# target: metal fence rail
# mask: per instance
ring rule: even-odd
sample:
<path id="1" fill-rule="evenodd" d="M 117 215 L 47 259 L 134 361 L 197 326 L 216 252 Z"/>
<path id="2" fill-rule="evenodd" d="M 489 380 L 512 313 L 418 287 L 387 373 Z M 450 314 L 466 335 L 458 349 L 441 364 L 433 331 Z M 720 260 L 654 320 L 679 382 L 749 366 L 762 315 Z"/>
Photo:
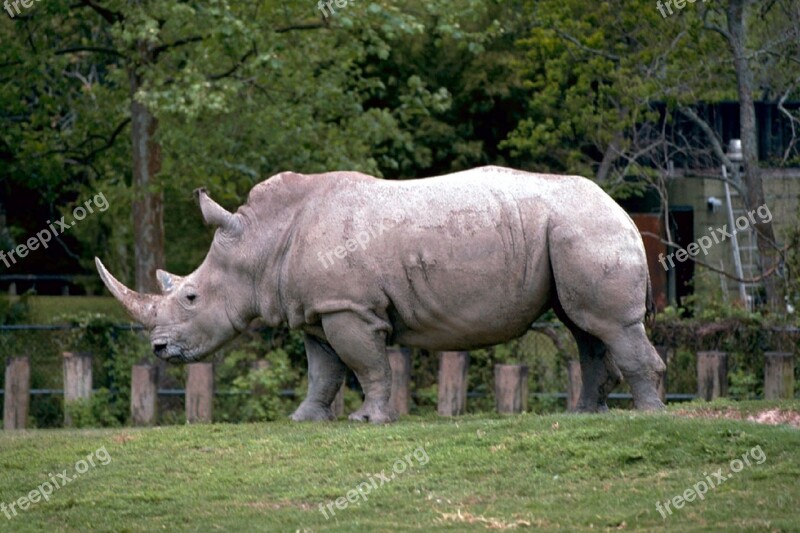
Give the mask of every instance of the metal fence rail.
<path id="1" fill-rule="evenodd" d="M 668 401 L 676 402 L 691 401 L 698 397 L 694 394 L 678 393 L 667 393 L 666 397 Z M 40 395 L 45 396 L 49 395 L 58 396 L 62 396 L 64 393 L 63 389 L 30 389 L 30 395 Z M 569 394 L 565 392 L 555 392 L 551 393 L 531 393 L 531 396 L 538 398 L 544 398 L 567 399 Z M 186 392 L 185 389 L 158 389 L 158 396 L 170 396 L 174 397 L 185 396 Z M 226 391 L 214 390 L 213 394 L 219 396 L 252 395 L 253 391 L 244 391 L 236 390 Z M 629 393 L 609 393 L 609 399 L 618 400 L 632 400 L 632 395 Z M 292 389 L 282 389 L 278 394 L 283 397 L 294 397 L 298 394 Z M 484 392 L 473 391 L 467 393 L 468 398 L 483 398 L 489 396 Z M 419 396 L 413 391 L 410 395 L 415 398 Z M 4 389 L 0 389 L 0 396 L 4 395 Z M 99 389 L 93 389 L 92 393 L 97 393 Z"/>

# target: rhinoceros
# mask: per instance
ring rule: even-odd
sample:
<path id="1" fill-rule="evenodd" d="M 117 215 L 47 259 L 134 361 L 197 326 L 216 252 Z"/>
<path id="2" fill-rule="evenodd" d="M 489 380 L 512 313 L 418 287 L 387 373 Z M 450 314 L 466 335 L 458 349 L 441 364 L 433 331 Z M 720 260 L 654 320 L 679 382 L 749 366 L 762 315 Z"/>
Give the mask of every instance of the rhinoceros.
<path id="1" fill-rule="evenodd" d="M 552 307 L 577 340 L 583 377 L 580 410 L 605 411 L 608 392 L 623 378 L 629 383 L 636 409 L 663 409 L 654 383 L 666 367 L 647 338 L 644 322 L 651 301 L 645 250 L 636 226 L 620 206 L 592 181 L 581 177 L 541 174 L 491 166 L 435 177 L 402 181 L 387 181 L 356 172 L 335 172 L 307 175 L 284 171 L 253 187 L 245 204 L 232 214 L 211 199 L 204 188 L 195 191 L 205 223 L 218 227 L 209 252 L 197 270 L 184 277 L 157 270 L 162 294 L 141 294 L 124 287 L 95 259 L 103 283 L 134 318 L 149 330 L 155 356 L 176 363 L 192 362 L 220 348 L 259 316 L 271 327 L 285 323 L 304 332 L 309 381 L 308 395 L 291 417 L 296 421 L 333 419 L 330 406 L 349 367 L 355 372 L 366 396 L 363 404 L 349 419 L 377 423 L 394 421 L 398 414 L 390 407 L 391 373 L 385 349 L 391 343 L 430 350 L 467 350 L 501 343 L 522 336 L 539 316 Z"/>

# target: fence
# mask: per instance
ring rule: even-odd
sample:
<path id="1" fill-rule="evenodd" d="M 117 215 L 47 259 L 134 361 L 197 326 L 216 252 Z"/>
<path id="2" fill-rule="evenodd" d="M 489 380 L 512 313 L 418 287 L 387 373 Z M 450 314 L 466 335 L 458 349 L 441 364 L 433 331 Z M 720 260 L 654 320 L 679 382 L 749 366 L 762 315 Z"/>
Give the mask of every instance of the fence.
<path id="1" fill-rule="evenodd" d="M 564 399 L 568 409 L 573 410 L 578 404 L 581 385 L 580 365 L 567 354 L 572 351 L 552 335 L 555 328 L 567 334 L 560 323 L 538 323 L 531 326 L 537 336 L 545 332 L 561 355 L 561 386 L 567 385 L 567 392 L 528 392 L 529 380 L 534 387 L 536 382 L 525 365 L 493 364 L 499 360 L 481 359 L 480 352 L 472 354 L 479 370 L 472 374 L 472 384 L 477 390 L 468 391 L 470 356 L 467 352 L 444 352 L 434 355 L 427 367 L 435 372 L 428 377 L 436 386 L 437 393 L 432 396 L 412 393 L 411 350 L 391 348 L 388 352 L 393 378 L 391 401 L 400 414 L 408 413 L 414 397 L 428 405 L 435 404 L 441 416 L 456 416 L 465 412 L 468 400 L 493 396 L 496 411 L 513 413 L 527 410 L 528 399 Z M 6 360 L 5 387 L 0 393 L 4 398 L 4 427 L 26 427 L 31 396 L 64 395 L 65 405 L 88 398 L 93 392 L 91 355 L 64 351 L 73 345 L 68 343 L 60 350 L 51 345 L 46 351 L 63 356 L 49 359 L 49 364 L 32 369 L 27 357 L 11 357 Z M 214 366 L 210 363 L 188 365 L 185 389 L 171 388 L 173 384 L 164 382 L 154 364 L 123 364 L 125 369 L 131 370 L 130 379 L 123 382 L 131 389 L 130 418 L 135 425 L 155 424 L 159 417 L 158 400 L 166 397 L 166 405 L 184 411 L 188 422 L 202 422 L 212 420 L 213 397 L 234 394 L 262 394 L 258 391 L 214 390 Z M 659 354 L 672 370 L 673 385 L 684 393 L 667 392 L 667 375 L 658 384 L 662 400 L 674 402 L 699 398 L 710 399 L 727 395 L 729 357 L 725 352 L 691 351 L 691 359 L 676 357 L 677 347 L 658 347 Z M 768 398 L 791 398 L 794 394 L 794 357 L 792 353 L 768 352 L 764 356 L 763 397 Z M 30 330 L 47 331 L 79 329 L 77 325 L 0 325 L 0 333 Z M 46 389 L 30 389 L 32 374 L 41 376 L 44 371 L 49 377 Z M 343 414 L 343 388 L 331 407 L 338 414 Z M 520 345 L 516 349 L 541 355 L 542 346 Z M 115 330 L 126 331 L 143 329 L 134 325 L 107 326 Z M 50 422 L 60 423 L 61 409 L 49 411 Z M 630 393 L 611 393 L 611 400 L 631 400 Z M 64 389 L 57 389 L 58 369 L 62 367 Z M 64 408 L 64 425 L 71 424 L 69 409 Z M 697 388 L 692 383 L 687 390 L 686 376 L 691 379 L 696 376 Z M 294 390 L 281 390 L 279 396 L 294 396 Z M 251 364 L 257 368 L 264 368 L 268 363 L 262 360 Z M 781 332 L 798 333 L 795 327 Z M 493 390 L 483 386 L 493 381 Z M 182 396 L 185 404 L 175 403 Z M 119 407 L 127 410 L 127 401 Z M 42 406 L 36 402 L 34 412 Z M 421 375 L 413 371 L 415 380 Z M 168 408 L 168 416 L 175 412 Z M 482 408 L 489 407 L 481 401 Z"/>
<path id="2" fill-rule="evenodd" d="M 186 421 L 190 423 L 207 423 L 213 421 L 214 369 L 212 363 L 201 362 L 187 365 L 186 390 L 158 390 L 158 367 L 148 364 L 133 365 L 131 382 L 131 420 L 134 425 L 153 425 L 158 421 L 158 395 L 185 394 Z M 26 428 L 31 394 L 63 393 L 66 405 L 89 398 L 92 393 L 92 354 L 63 352 L 63 391 L 30 390 L 31 365 L 28 357 L 11 357 L 6 360 L 4 398 L 3 425 L 5 430 Z M 442 416 L 458 416 L 466 411 L 469 352 L 439 352 L 438 397 L 438 413 Z M 494 365 L 494 385 L 496 410 L 501 413 L 518 413 L 526 410 L 528 397 L 527 368 L 523 365 Z M 723 352 L 698 352 L 697 357 L 698 397 L 711 400 L 727 394 L 727 354 Z M 794 353 L 766 352 L 765 357 L 765 399 L 794 398 Z M 411 351 L 403 348 L 388 348 L 388 355 L 392 371 L 392 388 L 390 402 L 400 414 L 409 414 L 410 400 Z M 569 361 L 569 389 L 563 396 L 567 398 L 568 409 L 573 410 L 577 407 L 581 388 L 580 364 L 576 361 Z M 662 401 L 692 399 L 694 395 L 667 395 L 667 374 L 658 383 Z M 332 405 L 335 414 L 340 417 L 343 413 L 343 386 Z M 669 350 L 658 346 L 659 353 L 669 367 Z M 72 423 L 69 409 L 65 409 L 65 425 L 69 427 Z M 253 368 L 264 368 L 266 361 L 256 361 Z M 629 395 L 612 395 L 612 397 L 629 397 Z"/>

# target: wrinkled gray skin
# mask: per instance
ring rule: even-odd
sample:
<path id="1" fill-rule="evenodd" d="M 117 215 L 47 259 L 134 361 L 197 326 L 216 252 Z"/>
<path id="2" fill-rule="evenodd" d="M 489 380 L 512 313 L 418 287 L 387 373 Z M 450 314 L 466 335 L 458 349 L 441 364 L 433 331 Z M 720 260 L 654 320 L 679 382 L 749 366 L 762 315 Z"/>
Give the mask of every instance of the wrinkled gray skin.
<path id="1" fill-rule="evenodd" d="M 649 282 L 642 238 L 628 215 L 596 185 L 585 178 L 536 174 L 496 167 L 485 167 L 440 177 L 405 181 L 386 181 L 349 171 L 306 176 L 285 171 L 253 187 L 247 202 L 232 215 L 209 198 L 203 189 L 196 191 L 205 221 L 218 227 L 210 251 L 199 269 L 184 278 L 158 271 L 163 295 L 140 295 L 119 284 L 97 259 L 98 270 L 107 286 L 135 318 L 149 329 L 155 355 L 171 362 L 191 362 L 215 350 L 242 331 L 253 318 L 262 317 L 270 327 L 284 323 L 304 331 L 309 370 L 309 395 L 292 416 L 296 421 L 332 419 L 330 407 L 349 366 L 356 374 L 365 392 L 365 403 L 349 419 L 382 423 L 396 420 L 397 414 L 388 404 L 392 378 L 385 349 L 390 343 L 433 350 L 467 350 L 504 342 L 524 334 L 535 319 L 552 307 L 578 340 L 583 381 L 580 408 L 586 411 L 605 410 L 607 394 L 623 377 L 629 382 L 637 409 L 663 408 L 654 383 L 665 367 L 647 338 L 643 324 Z"/>

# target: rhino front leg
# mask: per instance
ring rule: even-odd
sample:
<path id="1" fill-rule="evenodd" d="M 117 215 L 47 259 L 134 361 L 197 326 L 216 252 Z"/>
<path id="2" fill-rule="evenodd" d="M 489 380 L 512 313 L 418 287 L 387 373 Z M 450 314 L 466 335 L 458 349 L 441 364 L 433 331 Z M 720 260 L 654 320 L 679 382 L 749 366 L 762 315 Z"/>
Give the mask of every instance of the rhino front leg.
<path id="1" fill-rule="evenodd" d="M 330 345 L 325 342 L 306 333 L 304 341 L 308 362 L 308 379 L 309 385 L 307 397 L 290 417 L 295 421 L 308 421 L 331 420 L 335 419 L 330 407 L 345 377 L 346 367 Z"/>
<path id="2" fill-rule="evenodd" d="M 391 370 L 386 352 L 386 332 L 373 324 L 368 323 L 356 314 L 349 312 L 341 312 L 322 317 L 322 323 L 326 337 L 343 362 L 354 371 L 365 393 L 365 398 L 363 406 L 349 416 L 349 420 L 369 422 L 378 424 L 396 421 L 399 415 L 389 404 L 392 381 Z"/>

